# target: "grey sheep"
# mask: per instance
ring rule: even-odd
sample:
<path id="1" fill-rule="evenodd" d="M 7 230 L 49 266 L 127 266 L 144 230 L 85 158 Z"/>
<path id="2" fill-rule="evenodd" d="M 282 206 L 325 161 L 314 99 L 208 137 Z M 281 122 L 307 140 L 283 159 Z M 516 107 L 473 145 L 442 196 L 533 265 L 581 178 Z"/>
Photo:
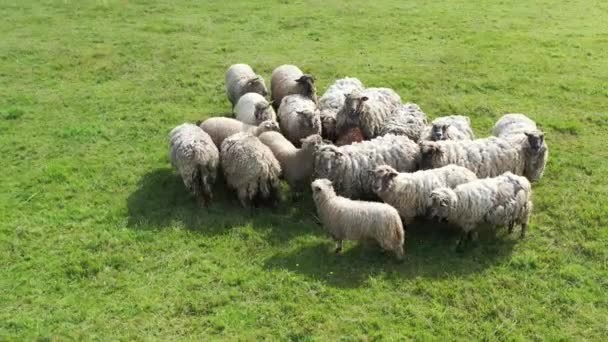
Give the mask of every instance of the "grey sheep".
<path id="1" fill-rule="evenodd" d="M 327 178 L 332 181 L 339 195 L 355 199 L 374 198 L 373 185 L 374 177 L 368 171 L 380 165 L 387 165 L 391 166 L 400 172 L 410 172 L 418 169 L 420 158 L 420 150 L 418 145 L 405 136 L 397 136 L 389 134 L 369 141 L 365 141 L 339 147 L 332 145 L 320 145 L 315 153 L 314 178 Z"/>
<path id="2" fill-rule="evenodd" d="M 279 162 L 274 156 L 271 150 L 256 137 L 249 133 L 237 133 L 225 139 L 221 145 L 220 158 L 225 178 L 229 187 L 235 190 L 243 207 L 247 207 L 251 204 L 255 205 L 260 201 L 276 201 L 279 197 L 279 188 L 281 169 Z"/>
<path id="3" fill-rule="evenodd" d="M 414 141 L 419 141 L 427 126 L 427 119 L 426 115 L 417 104 L 411 103 L 407 103 L 397 107 L 390 115 L 383 127 L 380 134 L 383 135 L 387 134 L 404 135 Z"/>
<path id="4" fill-rule="evenodd" d="M 271 97 L 273 106 L 277 111 L 284 97 L 289 95 L 298 94 L 311 99 L 316 105 L 317 99 L 315 81 L 313 76 L 308 74 L 304 74 L 296 65 L 282 65 L 273 70 L 271 81 Z"/>
<path id="5" fill-rule="evenodd" d="M 284 136 L 296 146 L 299 147 L 301 143 L 300 140 L 310 135 L 317 134 L 321 134 L 321 121 L 319 112 L 315 103 L 308 98 L 300 95 L 288 95 L 283 98 L 278 114 L 281 125 L 281 129 Z"/>
<path id="6" fill-rule="evenodd" d="M 422 140 L 438 141 L 445 140 L 470 140 L 475 139 L 474 133 L 471 127 L 471 123 L 469 117 L 458 115 L 454 115 L 450 116 L 440 117 L 432 121 L 431 126 L 427 127 L 422 135 Z"/>
<path id="7" fill-rule="evenodd" d="M 219 153 L 217 148 L 208 134 L 204 132 L 201 128 L 193 124 L 185 123 L 174 128 L 169 134 L 170 144 L 170 159 L 172 165 L 180 175 L 187 190 L 195 196 L 195 198 L 203 204 L 207 204 L 212 198 L 212 189 L 216 179 L 219 162 Z"/>
<path id="8" fill-rule="evenodd" d="M 216 146 L 219 148 L 224 139 L 234 134 L 241 132 L 247 132 L 257 136 L 268 131 L 280 131 L 278 122 L 269 120 L 263 122 L 257 126 L 247 124 L 233 118 L 221 117 L 213 117 L 207 119 L 201 123 L 198 124 L 211 138 Z"/>
<path id="9" fill-rule="evenodd" d="M 227 69 L 225 77 L 226 89 L 227 96 L 233 107 L 235 106 L 241 96 L 249 92 L 257 93 L 264 97 L 267 95 L 267 89 L 265 85 L 264 80 L 260 75 L 255 74 L 251 67 L 246 64 L 234 64 Z"/>
<path id="10" fill-rule="evenodd" d="M 345 96 L 356 90 L 359 91 L 363 91 L 364 87 L 360 80 L 356 78 L 348 77 L 336 80 L 333 84 L 328 87 L 323 96 L 319 98 L 319 105 L 322 127 L 322 137 L 331 141 L 335 141 L 337 139 L 336 128 L 336 113 L 343 107 L 345 100 Z"/>
<path id="11" fill-rule="evenodd" d="M 344 105 L 337 114 L 336 120 L 336 127 L 338 136 L 344 131 L 351 127 L 360 127 L 363 132 L 366 139 L 371 139 L 380 135 L 383 128 L 390 115 L 402 103 L 399 95 L 392 90 L 387 88 L 369 88 L 362 91 L 355 90 L 346 96 Z"/>
<path id="12" fill-rule="evenodd" d="M 384 250 L 393 252 L 398 259 L 402 261 L 404 254 L 403 246 L 405 238 L 403 225 L 396 209 L 387 204 L 375 202 L 357 201 L 336 195 L 331 182 L 326 179 L 316 179 L 311 185 L 314 202 L 322 224 L 336 242 L 336 253 L 340 253 L 343 248 L 343 240 L 353 240 L 358 241 L 374 239 Z"/>
<path id="13" fill-rule="evenodd" d="M 415 217 L 426 215 L 428 210 L 431 206 L 430 195 L 433 190 L 444 187 L 453 188 L 458 185 L 472 181 L 477 179 L 474 173 L 466 168 L 454 165 L 450 165 L 435 169 L 429 170 L 423 170 L 411 173 L 400 173 L 393 168 L 387 165 L 381 165 L 371 172 L 374 177 L 374 192 L 386 203 L 396 208 L 399 212 L 406 226 L 412 223 Z"/>
<path id="14" fill-rule="evenodd" d="M 236 119 L 247 124 L 254 125 L 258 125 L 264 121 L 271 120 L 276 121 L 277 119 L 276 113 L 265 98 L 259 94 L 255 93 L 247 93 L 241 96 L 234 108 L 234 112 Z"/>
<path id="15" fill-rule="evenodd" d="M 431 208 L 432 216 L 445 220 L 458 226 L 464 231 L 458 242 L 459 246 L 466 238 L 477 239 L 476 227 L 483 223 L 493 226 L 508 226 L 510 234 L 515 224 L 521 224 L 521 238 L 525 235 L 532 209 L 532 192 L 530 183 L 526 178 L 507 172 L 497 177 L 480 179 L 459 185 L 452 189 L 447 187 L 434 190 L 431 194 Z"/>
<path id="16" fill-rule="evenodd" d="M 308 185 L 313 172 L 314 160 L 314 153 L 318 145 L 322 143 L 322 139 L 320 135 L 315 134 L 303 139 L 301 148 L 297 148 L 279 132 L 265 132 L 259 136 L 260 141 L 270 148 L 276 158 L 279 162 L 281 166 L 283 176 L 288 182 L 293 190 L 302 191 L 304 184 Z"/>
<path id="17" fill-rule="evenodd" d="M 323 139 L 325 139 L 333 142 L 337 140 L 336 123 L 336 114 L 332 112 L 326 111 L 320 111 L 320 117 L 322 129 L 321 130 Z"/>

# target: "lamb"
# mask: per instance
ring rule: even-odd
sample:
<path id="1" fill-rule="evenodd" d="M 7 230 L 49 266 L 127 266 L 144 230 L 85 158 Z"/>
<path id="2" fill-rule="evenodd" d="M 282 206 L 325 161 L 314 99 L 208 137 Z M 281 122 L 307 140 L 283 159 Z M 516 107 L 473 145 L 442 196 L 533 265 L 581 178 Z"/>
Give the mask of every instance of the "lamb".
<path id="1" fill-rule="evenodd" d="M 281 122 L 281 127 L 283 135 L 296 146 L 299 147 L 302 139 L 310 135 L 317 134 L 321 134 L 321 122 L 319 112 L 315 103 L 308 98 L 301 95 L 289 95 L 284 97 L 279 108 L 279 118 Z"/>
<path id="2" fill-rule="evenodd" d="M 535 122 L 522 114 L 506 114 L 497 121 L 492 131 L 492 135 L 507 139 L 513 144 L 519 147 L 521 155 L 526 162 L 524 174 L 531 182 L 536 182 L 542 178 L 548 157 L 549 151 L 544 139 L 544 133 L 538 129 Z"/>
<path id="3" fill-rule="evenodd" d="M 364 140 L 364 138 L 363 133 L 359 127 L 350 127 L 339 136 L 336 140 L 336 146 L 340 146 L 349 145 L 356 142 L 360 142 Z"/>
<path id="4" fill-rule="evenodd" d="M 406 226 L 412 223 L 415 217 L 425 215 L 430 207 L 430 194 L 435 189 L 444 187 L 453 188 L 460 184 L 470 182 L 477 179 L 473 172 L 463 167 L 454 165 L 450 165 L 435 169 L 429 170 L 423 170 L 411 173 L 400 173 L 392 167 L 385 165 L 376 167 L 373 171 L 368 171 L 374 176 L 374 192 L 386 203 L 397 209 Z"/>
<path id="5" fill-rule="evenodd" d="M 292 65 L 282 65 L 273 70 L 271 81 L 271 97 L 273 105 L 276 111 L 282 103 L 283 98 L 289 95 L 298 94 L 308 98 L 316 104 L 317 102 L 316 88 L 313 75 L 305 74 L 296 66 Z"/>
<path id="6" fill-rule="evenodd" d="M 322 143 L 322 139 L 320 135 L 316 134 L 302 139 L 302 147 L 299 149 L 297 148 L 279 132 L 265 132 L 259 136 L 260 141 L 264 144 L 269 147 L 280 164 L 283 173 L 283 177 L 287 180 L 293 190 L 302 191 L 304 183 L 308 183 L 313 172 L 314 158 L 314 152 L 317 146 Z"/>
<path id="7" fill-rule="evenodd" d="M 212 189 L 216 179 L 219 162 L 219 153 L 211 138 L 199 127 L 193 124 L 185 123 L 174 128 L 170 133 L 170 159 L 172 165 L 180 175 L 187 190 L 202 204 L 208 204 L 212 199 Z"/>
<path id="8" fill-rule="evenodd" d="M 530 183 L 526 178 L 507 172 L 497 177 L 481 179 L 459 185 L 452 189 L 447 187 L 436 189 L 431 193 L 432 216 L 445 220 L 460 227 L 463 231 L 463 235 L 458 239 L 458 245 L 462 244 L 467 237 L 476 241 L 477 235 L 475 229 L 479 224 L 484 223 L 494 226 L 502 226 L 507 225 L 510 234 L 515 224 L 521 224 L 521 238 L 525 236 L 532 209 L 532 192 Z"/>
<path id="9" fill-rule="evenodd" d="M 366 139 L 371 139 L 380 135 L 381 131 L 390 115 L 401 103 L 399 95 L 392 90 L 387 88 L 369 88 L 362 91 L 355 90 L 346 96 L 344 105 L 337 114 L 336 119 L 336 123 L 338 135 L 350 127 L 360 127 L 362 130 Z"/>
<path id="10" fill-rule="evenodd" d="M 373 177 L 367 171 L 384 164 L 391 166 L 400 172 L 409 172 L 417 170 L 420 162 L 420 150 L 418 145 L 405 136 L 397 136 L 389 134 L 372 140 L 339 147 L 332 145 L 320 145 L 315 153 L 314 178 L 327 178 L 332 181 L 336 190 L 340 195 L 354 199 L 375 198 L 373 191 Z"/>
<path id="11" fill-rule="evenodd" d="M 278 131 L 280 130 L 278 122 L 269 120 L 263 122 L 258 126 L 246 124 L 233 118 L 221 117 L 212 117 L 201 123 L 197 123 L 211 138 L 216 146 L 219 148 L 224 139 L 234 134 L 241 132 L 247 132 L 257 136 L 268 131 Z"/>
<path id="12" fill-rule="evenodd" d="M 262 95 L 255 93 L 247 93 L 241 96 L 234 108 L 234 112 L 236 119 L 250 125 L 258 125 L 262 122 L 268 120 L 276 121 L 277 119 L 275 112 L 268 102 Z"/>
<path id="13" fill-rule="evenodd" d="M 233 107 L 233 109 L 241 96 L 247 93 L 257 93 L 264 97 L 267 95 L 267 89 L 265 85 L 264 80 L 260 75 L 256 75 L 250 66 L 246 64 L 234 64 L 228 68 L 225 76 L 226 90 L 227 96 Z"/>
<path id="14" fill-rule="evenodd" d="M 471 140 L 475 139 L 473 131 L 471 127 L 471 123 L 469 118 L 465 116 L 455 115 L 450 116 L 440 117 L 432 121 L 431 126 L 426 128 L 422 136 L 422 140 L 438 141 L 445 140 Z"/>
<path id="15" fill-rule="evenodd" d="M 315 205 L 321 221 L 324 226 L 336 242 L 335 253 L 341 253 L 343 246 L 343 240 L 364 240 L 371 239 L 376 241 L 382 249 L 393 252 L 398 260 L 402 260 L 404 255 L 403 247 L 405 236 L 403 225 L 396 209 L 387 204 L 375 202 L 356 201 L 336 195 L 331 182 L 326 179 L 316 179 L 311 185 Z"/>
<path id="16" fill-rule="evenodd" d="M 407 103 L 397 107 L 391 114 L 381 131 L 380 135 L 391 134 L 400 135 L 404 135 L 414 141 L 419 141 L 427 125 L 427 119 L 426 115 L 417 104 L 411 103 Z"/>
<path id="17" fill-rule="evenodd" d="M 279 162 L 274 156 L 271 150 L 256 137 L 249 133 L 242 132 L 233 135 L 225 139 L 221 145 L 220 158 L 225 178 L 229 187 L 235 190 L 242 205 L 246 208 L 251 204 L 257 205 L 258 200 L 265 200 L 276 201 L 279 197 L 279 177 L 281 173 L 281 168 Z"/>

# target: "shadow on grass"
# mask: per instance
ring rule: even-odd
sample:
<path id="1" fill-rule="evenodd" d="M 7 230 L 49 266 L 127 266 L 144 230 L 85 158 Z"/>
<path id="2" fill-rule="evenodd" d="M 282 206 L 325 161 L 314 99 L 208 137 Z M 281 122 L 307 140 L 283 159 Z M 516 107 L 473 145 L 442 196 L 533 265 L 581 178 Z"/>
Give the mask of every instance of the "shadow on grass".
<path id="1" fill-rule="evenodd" d="M 294 205 L 289 198 L 285 198 L 276 208 L 262 207 L 255 209 L 244 209 L 237 200 L 236 194 L 225 186 L 224 180 L 219 177 L 214 189 L 214 198 L 209 208 L 201 207 L 186 190 L 181 179 L 173 170 L 168 168 L 155 170 L 145 175 L 140 181 L 138 189 L 130 195 L 127 201 L 129 219 L 128 227 L 135 229 L 147 230 L 162 229 L 181 225 L 190 230 L 205 235 L 225 234 L 232 228 L 249 225 L 258 230 L 271 230 L 268 235 L 273 243 L 289 240 L 294 236 L 303 234 L 317 227 L 311 218 L 314 213 L 314 207 L 309 204 L 313 202 L 308 193 Z"/>
<path id="2" fill-rule="evenodd" d="M 397 261 L 392 253 L 384 252 L 376 245 L 348 242 L 346 251 L 341 255 L 334 255 L 333 250 L 333 242 L 328 238 L 326 243 L 309 245 L 297 250 L 274 255 L 266 260 L 265 267 L 270 270 L 281 269 L 301 274 L 336 287 L 352 288 L 361 286 L 371 277 L 381 277 L 385 279 L 406 279 L 419 277 L 437 278 L 463 277 L 471 274 L 478 273 L 491 266 L 508 260 L 514 246 L 519 240 L 518 235 L 508 236 L 505 230 L 492 231 L 488 230 L 481 230 L 478 243 L 469 245 L 460 252 L 453 250 L 458 233 L 455 228 L 431 223 L 420 223 L 409 226 L 405 246 L 405 260 L 401 262 Z"/>

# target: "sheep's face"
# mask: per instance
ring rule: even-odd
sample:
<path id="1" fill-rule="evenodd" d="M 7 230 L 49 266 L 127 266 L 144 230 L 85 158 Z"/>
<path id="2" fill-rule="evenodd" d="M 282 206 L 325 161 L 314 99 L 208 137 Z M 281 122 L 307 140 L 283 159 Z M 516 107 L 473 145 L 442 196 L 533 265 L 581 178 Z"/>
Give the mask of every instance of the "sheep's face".
<path id="1" fill-rule="evenodd" d="M 323 196 L 333 192 L 333 188 L 332 183 L 330 180 L 324 178 L 322 179 L 317 179 L 311 183 L 311 186 L 313 197 L 318 198 L 321 196 Z"/>
<path id="2" fill-rule="evenodd" d="M 273 119 L 273 113 L 269 103 L 265 101 L 264 102 L 260 102 L 255 104 L 255 106 L 254 115 L 257 123 L 260 123 L 264 121 L 271 120 Z"/>
<path id="3" fill-rule="evenodd" d="M 322 135 L 330 139 L 335 139 L 336 129 L 336 118 L 329 116 L 322 116 L 321 119 L 322 131 Z"/>
<path id="4" fill-rule="evenodd" d="M 363 95 L 359 92 L 352 92 L 352 93 L 345 95 L 345 99 L 344 108 L 349 118 L 354 120 L 359 118 L 359 117 L 363 112 L 365 102 L 369 100 L 369 98 Z"/>
<path id="5" fill-rule="evenodd" d="M 300 140 L 302 145 L 302 149 L 307 150 L 315 150 L 317 146 L 321 145 L 323 143 L 322 138 L 319 134 L 314 134 Z"/>
<path id="6" fill-rule="evenodd" d="M 447 131 L 449 127 L 449 124 L 435 124 L 432 126 L 431 133 L 431 140 L 436 141 L 446 140 L 447 138 Z"/>
<path id="7" fill-rule="evenodd" d="M 316 88 L 315 81 L 313 76 L 308 74 L 304 74 L 299 78 L 295 80 L 300 86 L 303 90 L 302 94 L 307 97 L 311 99 L 316 100 Z"/>
<path id="8" fill-rule="evenodd" d="M 344 155 L 336 146 L 330 145 L 319 145 L 315 154 L 315 171 L 316 178 L 326 178 L 330 177 L 335 169 L 336 169 L 342 164 Z"/>
<path id="9" fill-rule="evenodd" d="M 258 75 L 254 78 L 250 79 L 247 83 L 246 87 L 246 92 L 252 92 L 257 93 L 263 96 L 267 96 L 268 94 L 263 78 Z"/>
<path id="10" fill-rule="evenodd" d="M 305 110 L 296 112 L 298 117 L 299 122 L 302 128 L 308 131 L 312 131 L 319 132 L 321 131 L 321 124 L 319 115 L 315 112 L 310 110 Z"/>
<path id="11" fill-rule="evenodd" d="M 265 132 L 272 131 L 280 132 L 280 128 L 278 122 L 277 122 L 273 120 L 266 120 L 259 124 L 259 128 L 258 133 L 261 134 Z"/>
<path id="12" fill-rule="evenodd" d="M 433 191 L 430 196 L 431 203 L 430 208 L 430 214 L 431 218 L 435 218 L 441 221 L 446 221 L 449 215 L 451 209 L 456 203 L 457 199 L 456 195 L 452 189 L 448 188 L 441 188 Z"/>
<path id="13" fill-rule="evenodd" d="M 420 144 L 421 154 L 421 168 L 424 169 L 432 168 L 434 159 L 440 157 L 442 152 L 438 143 L 430 141 L 425 141 Z"/>
<path id="14" fill-rule="evenodd" d="M 527 136 L 528 144 L 532 152 L 539 152 L 543 146 L 544 144 L 544 133 L 537 131 L 535 132 L 526 132 L 525 135 Z"/>
<path id="15" fill-rule="evenodd" d="M 368 170 L 369 174 L 373 177 L 373 191 L 377 193 L 384 191 L 389 188 L 392 183 L 394 179 L 399 173 L 393 168 L 387 165 L 377 166 L 374 170 Z"/>

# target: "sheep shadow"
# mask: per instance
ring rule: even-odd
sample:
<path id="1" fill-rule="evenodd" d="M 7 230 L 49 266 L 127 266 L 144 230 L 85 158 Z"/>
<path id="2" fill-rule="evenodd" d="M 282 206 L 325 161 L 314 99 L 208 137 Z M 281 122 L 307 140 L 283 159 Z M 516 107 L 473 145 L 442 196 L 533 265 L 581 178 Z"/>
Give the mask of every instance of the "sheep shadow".
<path id="1" fill-rule="evenodd" d="M 293 205 L 291 198 L 287 196 L 275 207 L 265 207 L 246 209 L 241 206 L 233 192 L 228 188 L 220 174 L 214 188 L 214 198 L 208 207 L 200 206 L 186 190 L 180 177 L 169 167 L 152 171 L 146 174 L 140 179 L 137 190 L 127 198 L 128 216 L 127 226 L 132 229 L 145 230 L 156 230 L 179 226 L 203 235 L 213 235 L 224 234 L 234 227 L 250 226 L 254 229 L 270 231 L 270 242 L 283 242 L 292 238 L 297 235 L 308 233 L 314 222 L 309 219 L 314 213 L 314 208 L 308 204 L 313 200 L 306 198 L 311 195 L 305 193 L 303 198 L 298 201 L 298 205 Z"/>
<path id="2" fill-rule="evenodd" d="M 461 251 L 455 250 L 455 241 L 459 233 L 455 228 L 446 225 L 426 222 L 410 225 L 407 230 L 405 248 L 405 260 L 398 262 L 392 253 L 384 252 L 377 246 L 372 244 L 349 242 L 344 253 L 338 256 L 333 253 L 334 244 L 328 236 L 326 243 L 311 244 L 297 250 L 276 254 L 265 261 L 265 267 L 269 270 L 286 270 L 304 275 L 309 278 L 337 287 L 348 288 L 356 288 L 368 281 L 370 277 L 381 277 L 385 279 L 413 279 L 418 277 L 439 279 L 454 277 L 465 277 L 470 274 L 478 273 L 491 266 L 507 261 L 519 239 L 517 233 L 512 236 L 507 235 L 506 230 L 481 230 L 478 242 L 467 246 Z"/>

